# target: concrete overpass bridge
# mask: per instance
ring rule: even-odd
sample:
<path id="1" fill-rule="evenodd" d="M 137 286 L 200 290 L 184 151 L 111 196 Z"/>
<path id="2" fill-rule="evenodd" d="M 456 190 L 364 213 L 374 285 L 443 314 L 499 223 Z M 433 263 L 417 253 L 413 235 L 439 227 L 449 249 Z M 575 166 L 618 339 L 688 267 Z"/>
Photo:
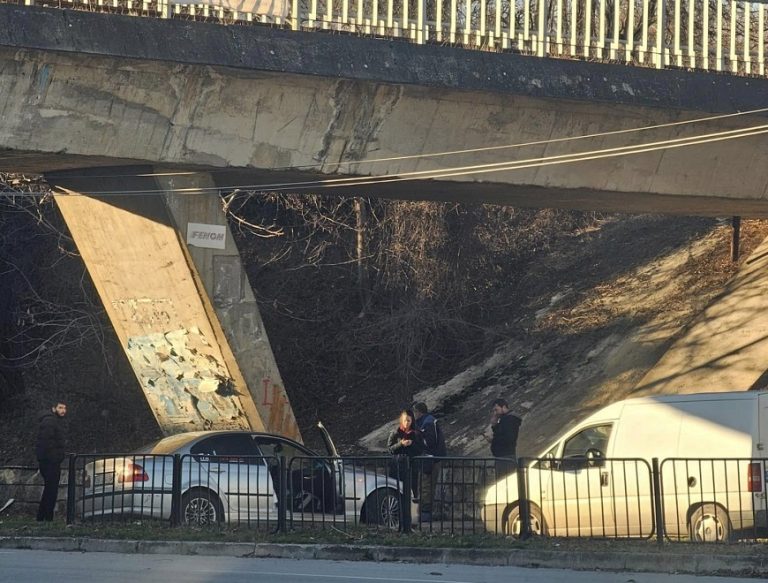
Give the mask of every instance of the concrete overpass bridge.
<path id="1" fill-rule="evenodd" d="M 88 11 L 0 3 L 0 170 L 42 173 L 58 190 L 57 200 L 158 421 L 166 433 L 200 428 L 251 427 L 300 436 L 217 195 L 238 188 L 497 203 L 510 205 L 710 215 L 768 216 L 768 120 L 768 82 L 765 78 L 765 5 L 749 2 L 703 3 L 699 0 L 652 3 L 648 0 L 521 0 L 511 3 L 476 0 L 374 0 L 359 2 L 323 0 L 219 5 L 116 0 L 91 3 L 71 5 Z"/>

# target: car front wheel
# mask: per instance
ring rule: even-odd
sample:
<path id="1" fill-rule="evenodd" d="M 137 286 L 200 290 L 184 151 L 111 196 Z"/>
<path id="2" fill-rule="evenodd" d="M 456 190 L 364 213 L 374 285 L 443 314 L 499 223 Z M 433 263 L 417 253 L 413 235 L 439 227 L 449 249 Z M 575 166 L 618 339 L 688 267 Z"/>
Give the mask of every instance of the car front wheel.
<path id="1" fill-rule="evenodd" d="M 369 524 L 375 524 L 380 525 L 392 530 L 397 530 L 400 525 L 401 508 L 400 499 L 400 493 L 392 489 L 377 489 L 366 498 L 364 509 L 364 521 Z"/>

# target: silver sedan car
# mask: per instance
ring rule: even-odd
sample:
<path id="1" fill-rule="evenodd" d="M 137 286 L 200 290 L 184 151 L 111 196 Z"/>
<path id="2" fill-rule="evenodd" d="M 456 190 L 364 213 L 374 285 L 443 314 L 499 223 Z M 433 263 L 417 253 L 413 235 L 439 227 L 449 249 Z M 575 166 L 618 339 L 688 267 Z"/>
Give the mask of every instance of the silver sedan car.
<path id="1" fill-rule="evenodd" d="M 287 520 L 293 522 L 333 522 L 377 524 L 394 530 L 399 526 L 402 482 L 387 476 L 387 458 L 341 458 L 322 424 L 318 424 L 328 449 L 328 455 L 321 456 L 295 441 L 278 435 L 243 431 L 207 431 L 178 434 L 160 440 L 129 455 L 111 456 L 100 455 L 83 456 L 82 486 L 77 503 L 78 513 L 83 519 L 122 516 L 170 519 L 174 479 L 180 484 L 181 520 L 189 524 L 202 525 L 224 522 L 246 523 L 254 526 L 276 524 L 278 515 L 278 491 L 285 494 Z"/>

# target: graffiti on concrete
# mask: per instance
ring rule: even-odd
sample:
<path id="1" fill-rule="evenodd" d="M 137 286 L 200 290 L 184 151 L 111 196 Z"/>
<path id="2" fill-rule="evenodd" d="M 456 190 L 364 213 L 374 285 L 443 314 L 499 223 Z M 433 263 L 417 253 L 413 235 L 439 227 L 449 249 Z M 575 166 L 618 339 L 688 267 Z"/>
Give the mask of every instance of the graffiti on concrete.
<path id="1" fill-rule="evenodd" d="M 153 411 L 164 433 L 169 434 L 185 431 L 216 429 L 248 429 L 249 425 L 241 405 L 238 392 L 227 369 L 218 352 L 196 326 L 167 332 L 129 338 L 126 352 Z"/>
<path id="2" fill-rule="evenodd" d="M 262 379 L 262 383 L 263 393 L 261 402 L 261 406 L 269 410 L 267 424 L 270 430 L 294 439 L 301 439 L 290 407 L 290 403 L 288 399 L 284 388 L 267 377 Z"/>

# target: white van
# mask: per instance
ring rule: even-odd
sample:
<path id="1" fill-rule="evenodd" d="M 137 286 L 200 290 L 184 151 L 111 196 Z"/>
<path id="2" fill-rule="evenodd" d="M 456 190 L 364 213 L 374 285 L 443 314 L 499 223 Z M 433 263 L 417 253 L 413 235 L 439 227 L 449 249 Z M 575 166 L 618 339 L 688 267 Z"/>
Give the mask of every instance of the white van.
<path id="1" fill-rule="evenodd" d="M 767 527 L 765 485 L 766 474 L 765 445 L 768 435 L 768 392 L 729 392 L 647 397 L 626 400 L 610 405 L 590 416 L 543 451 L 537 459 L 526 464 L 524 477 L 530 508 L 531 529 L 534 533 L 561 536 L 651 537 L 655 532 L 652 460 L 658 458 L 665 535 L 670 537 L 712 541 L 731 539 L 735 531 L 753 531 L 759 527 Z M 521 531 L 517 474 L 513 474 L 491 486 L 485 496 L 483 517 L 489 531 L 517 534 Z"/>

